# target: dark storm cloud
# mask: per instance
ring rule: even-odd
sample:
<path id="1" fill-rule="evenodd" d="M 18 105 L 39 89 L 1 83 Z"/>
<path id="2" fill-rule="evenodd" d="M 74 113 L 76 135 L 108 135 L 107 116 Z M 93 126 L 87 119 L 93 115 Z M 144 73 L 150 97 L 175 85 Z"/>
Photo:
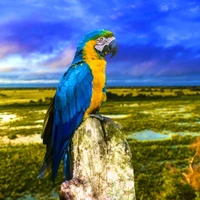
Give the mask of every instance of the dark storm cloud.
<path id="1" fill-rule="evenodd" d="M 194 50 L 191 48 L 185 48 L 184 46 L 180 45 L 176 45 L 168 47 L 159 46 L 155 46 L 157 45 L 150 43 L 152 44 L 139 44 L 131 45 L 133 44 L 127 45 L 121 44 L 120 47 L 120 52 L 118 56 L 117 55 L 116 60 L 123 60 L 123 58 L 125 62 L 127 60 L 132 63 L 136 63 L 144 61 L 148 61 L 156 59 L 158 61 L 162 63 L 167 63 L 172 61 L 173 60 L 185 59 L 189 59 L 194 57 Z"/>
<path id="2" fill-rule="evenodd" d="M 14 21 L 11 23 L 7 24 L 3 26 L 2 27 L 3 30 L 9 31 L 9 34 L 8 34 L 2 38 L 1 39 L 11 43 L 18 43 L 25 47 L 28 52 L 37 51 L 41 52 L 42 53 L 52 52 L 59 42 L 62 42 L 67 41 L 73 39 L 74 30 L 73 28 L 73 24 L 69 25 L 65 22 L 49 22 L 41 21 L 27 20 L 25 21 Z"/>
<path id="3" fill-rule="evenodd" d="M 148 76 L 150 75 L 155 78 L 161 76 L 174 76 L 189 75 L 193 75 L 200 74 L 200 69 L 199 65 L 200 61 L 200 57 L 196 57 L 197 51 L 192 48 L 187 48 L 181 45 L 171 46 L 170 47 L 156 46 L 154 44 L 150 44 L 142 45 L 139 44 L 135 45 L 129 45 L 131 46 L 123 45 L 120 46 L 120 52 L 115 61 L 110 60 L 107 71 L 109 76 L 112 77 L 112 73 L 114 72 L 118 74 L 129 74 L 134 77 L 138 76 L 139 77 L 147 75 Z"/>

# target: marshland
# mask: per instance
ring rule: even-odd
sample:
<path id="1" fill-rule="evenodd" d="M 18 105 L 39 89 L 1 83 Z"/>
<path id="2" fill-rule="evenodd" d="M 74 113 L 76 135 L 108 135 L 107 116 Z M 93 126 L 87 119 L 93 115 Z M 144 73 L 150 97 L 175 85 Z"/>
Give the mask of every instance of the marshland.
<path id="1" fill-rule="evenodd" d="M 126 136 L 130 146 L 132 154 L 132 160 L 135 177 L 135 184 L 136 196 L 138 200 L 146 200 L 167 199 L 167 194 L 171 192 L 179 195 L 181 200 L 185 196 L 189 196 L 193 199 L 198 198 L 199 191 L 195 191 L 186 181 L 182 174 L 188 169 L 189 165 L 188 161 L 194 154 L 194 150 L 190 146 L 200 134 L 200 87 L 138 87 L 134 88 L 107 88 L 107 101 L 102 106 L 100 110 L 100 114 L 111 118 L 115 121 L 123 126 L 123 131 Z M 18 89 L 0 89 L 0 158 L 1 162 L 0 175 L 0 199 L 57 199 L 60 185 L 64 180 L 62 165 L 61 166 L 55 183 L 51 182 L 50 178 L 46 178 L 41 180 L 37 179 L 38 173 L 42 163 L 45 150 L 45 146 L 42 143 L 41 135 L 43 120 L 49 104 L 55 93 L 55 88 L 50 88 Z M 170 181 L 174 182 L 177 187 L 169 188 Z"/>

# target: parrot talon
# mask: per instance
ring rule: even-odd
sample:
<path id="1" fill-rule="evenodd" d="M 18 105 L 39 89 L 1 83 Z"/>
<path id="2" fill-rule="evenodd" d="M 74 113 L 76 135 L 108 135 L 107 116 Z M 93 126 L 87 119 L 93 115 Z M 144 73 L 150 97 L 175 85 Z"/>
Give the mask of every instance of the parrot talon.
<path id="1" fill-rule="evenodd" d="M 89 117 L 95 118 L 101 121 L 101 122 L 105 120 L 103 116 L 96 114 L 89 114 Z"/>
<path id="2" fill-rule="evenodd" d="M 111 119 L 107 117 L 102 116 L 98 114 L 89 114 L 89 117 L 95 118 L 99 120 L 101 125 L 105 140 L 106 140 L 106 134 L 107 136 L 105 125 L 107 124 L 105 123 L 111 120 Z"/>

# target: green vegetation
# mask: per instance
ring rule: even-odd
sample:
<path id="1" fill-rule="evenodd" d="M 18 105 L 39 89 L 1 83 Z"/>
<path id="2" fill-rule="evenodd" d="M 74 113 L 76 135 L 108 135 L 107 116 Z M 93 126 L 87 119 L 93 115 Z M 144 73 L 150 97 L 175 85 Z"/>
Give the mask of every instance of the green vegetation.
<path id="1" fill-rule="evenodd" d="M 194 141 L 196 135 L 200 134 L 200 87 L 190 87 L 178 88 L 174 87 L 152 88 L 147 87 L 145 88 L 112 88 L 108 89 L 108 100 L 103 105 L 100 111 L 101 115 L 110 115 L 116 121 L 122 124 L 124 132 L 127 136 L 135 132 L 150 130 L 164 134 L 174 134 L 169 140 L 147 141 L 139 141 L 132 139 L 128 139 L 133 156 L 133 163 L 135 175 L 135 183 L 137 200 L 158 200 L 173 199 L 180 200 L 189 198 L 188 200 L 195 199 L 196 193 L 187 183 L 183 175 L 188 165 L 188 159 L 193 156 L 194 150 L 187 147 Z M 39 169 L 42 163 L 45 147 L 40 140 L 40 136 L 43 120 L 50 101 L 55 93 L 55 89 L 0 89 L 0 157 L 1 161 L 0 178 L 0 195 L 0 199 L 18 199 L 27 195 L 32 196 L 37 199 L 56 199 L 56 194 L 61 183 L 64 179 L 62 170 L 62 166 L 54 185 L 48 178 L 41 180 L 37 179 Z M 182 133 L 186 133 L 190 136 L 181 136 Z M 36 138 L 38 141 L 31 141 L 30 138 Z M 23 141 L 19 140 L 24 137 Z"/>
<path id="2" fill-rule="evenodd" d="M 55 89 L 4 89 L 0 88 L 0 106 L 12 105 L 14 104 L 18 105 L 34 104 L 41 104 L 41 103 L 45 104 L 49 103 L 51 99 L 54 95 L 55 93 Z"/>
<path id="3" fill-rule="evenodd" d="M 183 199 L 190 200 L 194 199 L 195 195 L 195 191 L 187 183 L 182 174 L 182 173 L 188 166 L 188 159 L 195 153 L 188 148 L 189 144 L 194 141 L 194 137 L 189 136 L 185 137 L 177 137 L 172 140 L 142 142 L 130 140 L 129 143 L 131 148 L 133 159 L 133 163 L 135 175 L 136 190 L 137 198 L 141 200 L 152 199 L 158 200 L 170 199 L 168 200 L 175 199 L 181 200 Z M 184 187 L 187 188 L 187 191 L 183 190 Z M 189 193 L 193 198 L 188 197 Z M 169 195 L 173 195 L 173 199 L 171 196 L 169 197 Z M 172 173 L 173 169 L 176 171 Z"/>
<path id="4" fill-rule="evenodd" d="M 52 181 L 47 178 L 43 180 L 37 179 L 38 173 L 43 160 L 43 156 L 45 152 L 42 144 L 37 144 L 25 145 L 21 144 L 14 146 L 10 145 L 1 147 L 0 151 L 1 167 L 0 174 L 1 180 L 0 185 L 1 183 L 0 199 L 5 199 L 3 198 L 9 197 L 13 199 L 16 199 L 22 196 L 30 194 L 37 199 L 56 199 L 51 197 L 53 189 L 58 192 L 60 185 L 64 178 L 62 170 L 60 171 L 56 181 L 53 185 Z"/>
<path id="5" fill-rule="evenodd" d="M 197 99 L 200 95 L 200 87 L 153 87 L 145 87 L 141 88 L 112 88 L 107 90 L 107 93 L 108 99 L 116 101 L 116 100 L 121 101 L 128 100 L 130 101 L 140 99 L 138 100 L 155 99 L 171 99 L 183 97 L 186 98 L 191 97 L 191 95 L 194 99 L 196 95 Z"/>

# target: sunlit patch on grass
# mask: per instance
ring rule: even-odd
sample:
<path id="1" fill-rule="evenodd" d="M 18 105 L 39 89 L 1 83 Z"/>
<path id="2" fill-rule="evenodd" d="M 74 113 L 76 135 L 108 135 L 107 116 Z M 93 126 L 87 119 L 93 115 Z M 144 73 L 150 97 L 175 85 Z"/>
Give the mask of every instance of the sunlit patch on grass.
<path id="1" fill-rule="evenodd" d="M 187 126 L 191 127 L 198 126 L 199 123 L 200 125 L 200 122 L 178 122 L 177 125 L 182 126 Z"/>
<path id="2" fill-rule="evenodd" d="M 0 116 L 0 124 L 7 123 L 11 122 L 12 121 L 17 119 L 17 116 L 15 114 L 11 114 L 4 112 L 6 113 L 1 113 Z"/>
<path id="3" fill-rule="evenodd" d="M 128 104 L 124 103 L 126 104 L 120 104 L 121 107 L 138 107 L 140 105 L 137 103 L 132 104 Z"/>
<path id="4" fill-rule="evenodd" d="M 31 113 L 38 113 L 43 114 L 47 112 L 47 110 L 45 109 L 41 110 L 32 110 L 28 112 Z"/>
<path id="5" fill-rule="evenodd" d="M 118 119 L 127 118 L 131 116 L 131 114 L 122 114 L 116 115 L 111 114 L 107 115 L 103 115 L 106 117 L 114 119 Z"/>
<path id="6" fill-rule="evenodd" d="M 9 130 L 18 130 L 29 129 L 38 128 L 42 128 L 42 125 L 27 125 L 25 126 L 20 126 L 10 127 Z"/>
<path id="7" fill-rule="evenodd" d="M 17 135 L 16 138 L 10 138 L 7 136 L 1 136 L 0 139 L 0 143 L 5 145 L 8 144 L 16 145 L 23 144 L 27 145 L 37 143 L 42 143 L 41 135 L 39 134 L 36 134 L 28 136 Z"/>
<path id="8" fill-rule="evenodd" d="M 191 114 L 190 113 L 187 113 L 183 114 L 183 117 L 186 118 L 190 118 L 191 116 Z"/>
<path id="9" fill-rule="evenodd" d="M 33 123 L 43 123 L 44 122 L 43 118 L 42 120 L 37 120 Z"/>

